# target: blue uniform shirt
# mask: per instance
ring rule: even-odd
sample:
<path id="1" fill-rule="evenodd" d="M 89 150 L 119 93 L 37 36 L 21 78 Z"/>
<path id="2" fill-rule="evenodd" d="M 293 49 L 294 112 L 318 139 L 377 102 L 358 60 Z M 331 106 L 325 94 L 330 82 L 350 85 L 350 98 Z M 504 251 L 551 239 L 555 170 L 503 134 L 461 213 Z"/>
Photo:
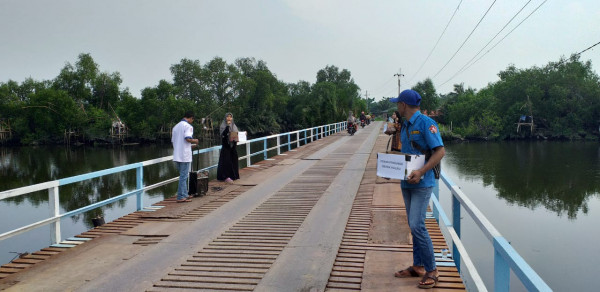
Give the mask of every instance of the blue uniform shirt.
<path id="1" fill-rule="evenodd" d="M 437 123 L 432 119 L 424 115 L 417 111 L 411 118 L 409 121 L 404 121 L 403 127 L 401 131 L 402 153 L 423 155 L 418 149 L 413 148 L 410 141 L 415 141 L 423 150 L 432 149 L 437 147 L 444 146 L 441 137 Z M 435 178 L 433 168 L 424 174 L 424 178 L 417 184 L 411 184 L 406 181 L 402 180 L 401 185 L 402 188 L 418 188 L 431 187 L 435 185 Z"/>

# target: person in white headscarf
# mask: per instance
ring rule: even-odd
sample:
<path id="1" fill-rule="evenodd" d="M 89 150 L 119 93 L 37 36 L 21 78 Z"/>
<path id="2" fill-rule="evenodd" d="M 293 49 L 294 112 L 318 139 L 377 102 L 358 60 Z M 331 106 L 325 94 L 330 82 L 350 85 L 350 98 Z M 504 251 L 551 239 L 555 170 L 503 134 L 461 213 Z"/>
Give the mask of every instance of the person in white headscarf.
<path id="1" fill-rule="evenodd" d="M 232 135 L 232 132 L 238 133 L 238 129 L 233 120 L 233 115 L 230 113 L 226 113 L 219 129 L 220 136 L 222 143 L 217 171 L 217 179 L 221 181 L 230 182 L 239 178 L 237 143 L 236 135 Z"/>

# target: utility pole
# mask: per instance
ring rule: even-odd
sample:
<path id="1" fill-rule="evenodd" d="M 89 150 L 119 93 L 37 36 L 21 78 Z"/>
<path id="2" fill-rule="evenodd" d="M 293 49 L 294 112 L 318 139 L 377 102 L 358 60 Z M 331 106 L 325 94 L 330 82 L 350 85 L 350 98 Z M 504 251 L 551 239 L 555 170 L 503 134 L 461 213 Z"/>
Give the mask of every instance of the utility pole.
<path id="1" fill-rule="evenodd" d="M 393 75 L 398 77 L 398 95 L 400 94 L 401 90 L 401 79 L 399 78 L 404 77 L 404 74 L 401 74 L 401 67 L 399 73 Z"/>

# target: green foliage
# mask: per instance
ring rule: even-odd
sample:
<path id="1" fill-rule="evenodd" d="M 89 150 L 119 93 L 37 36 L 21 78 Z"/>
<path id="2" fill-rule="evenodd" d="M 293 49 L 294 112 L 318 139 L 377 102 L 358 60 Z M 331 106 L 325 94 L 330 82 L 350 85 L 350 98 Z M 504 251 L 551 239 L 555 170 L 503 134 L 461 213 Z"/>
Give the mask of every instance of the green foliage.
<path id="1" fill-rule="evenodd" d="M 493 137 L 508 138 L 530 135 L 529 127 L 517 135 L 515 126 L 521 115 L 532 116 L 535 124 L 535 134 L 558 139 L 579 139 L 593 135 L 598 135 L 598 125 L 600 121 L 600 84 L 598 75 L 593 71 L 590 62 L 580 62 L 578 55 L 567 59 L 562 59 L 557 62 L 552 62 L 541 68 L 518 69 L 511 65 L 505 70 L 499 73 L 500 81 L 492 84 L 478 92 L 472 89 L 464 89 L 462 85 L 455 85 L 455 91 L 444 96 L 441 107 L 444 113 L 443 123 L 453 122 L 454 131 L 468 137 L 487 138 Z"/>
<path id="2" fill-rule="evenodd" d="M 422 82 L 418 82 L 412 89 L 416 91 L 420 94 L 422 99 L 420 106 L 422 110 L 428 110 L 426 111 L 437 110 L 439 107 L 439 98 L 435 88 L 431 79 L 428 78 Z"/>
<path id="3" fill-rule="evenodd" d="M 203 65 L 199 60 L 184 59 L 170 67 L 174 81 L 160 80 L 156 86 L 144 88 L 140 99 L 120 88 L 122 80 L 118 72 L 102 72 L 89 54 L 80 54 L 75 64 L 67 63 L 54 80 L 46 81 L 25 80 L 21 84 L 11 80 L 0 84 L 0 118 L 9 120 L 14 129 L 14 138 L 22 143 L 51 143 L 61 141 L 65 131 L 80 131 L 90 141 L 107 139 L 113 121 L 120 120 L 127 126 L 129 136 L 135 139 L 154 140 L 170 130 L 188 110 L 194 111 L 197 118 L 211 117 L 217 126 L 226 112 L 232 112 L 239 127 L 248 131 L 251 136 L 282 132 L 345 120 L 349 111 L 391 114 L 397 107 L 386 99 L 378 102 L 363 98 L 349 71 L 335 66 L 327 66 L 316 73 L 316 83 L 304 81 L 288 84 L 277 79 L 265 62 L 251 58 L 241 58 L 230 64 L 217 56 Z M 437 118 L 440 124 L 451 124 L 453 133 L 472 138 L 510 138 L 529 135 L 527 130 L 517 134 L 515 124 L 521 115 L 530 115 L 534 117 L 536 135 L 562 139 L 593 139 L 598 136 L 598 124 L 600 120 L 600 78 L 592 69 L 590 62 L 581 62 L 577 55 L 539 68 L 519 69 L 511 65 L 499 74 L 500 80 L 478 91 L 456 84 L 452 93 L 438 95 L 431 79 L 426 79 L 412 88 L 422 95 L 421 109 L 430 111 L 440 109 L 443 114 Z"/>
<path id="4" fill-rule="evenodd" d="M 132 96 L 127 89 L 120 90 L 122 80 L 118 72 L 101 72 L 98 65 L 89 54 L 80 54 L 75 64 L 67 63 L 54 80 L 39 82 L 29 79 L 20 84 L 11 80 L 0 84 L 0 118 L 12 120 L 17 138 L 24 144 L 61 142 L 65 130 L 82 132 L 88 141 L 106 141 L 113 122 L 120 119 L 127 127 L 129 137 L 144 140 L 153 140 L 166 135 L 188 110 L 193 110 L 199 122 L 204 117 L 211 117 L 217 127 L 226 112 L 232 112 L 239 127 L 254 135 L 275 133 L 345 120 L 348 110 L 360 111 L 366 109 L 366 102 L 359 97 L 359 87 L 353 82 L 350 71 L 332 66 L 328 66 L 318 72 L 315 85 L 301 80 L 296 84 L 287 84 L 279 80 L 268 68 L 265 62 L 251 58 L 239 58 L 231 65 L 221 58 L 217 57 L 204 64 L 197 60 L 184 59 L 170 67 L 174 81 L 160 80 L 156 86 L 143 88 L 140 99 Z"/>

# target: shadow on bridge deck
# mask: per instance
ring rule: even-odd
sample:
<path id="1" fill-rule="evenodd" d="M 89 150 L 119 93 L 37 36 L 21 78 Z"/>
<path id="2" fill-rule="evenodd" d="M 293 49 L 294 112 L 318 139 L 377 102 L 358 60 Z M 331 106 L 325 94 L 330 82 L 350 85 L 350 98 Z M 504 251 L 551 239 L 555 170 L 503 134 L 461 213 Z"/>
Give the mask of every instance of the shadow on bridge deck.
<path id="1" fill-rule="evenodd" d="M 179 291 L 192 289 L 203 290 L 262 291 L 417 291 L 418 278 L 398 279 L 393 276 L 393 272 L 412 264 L 411 240 L 398 181 L 376 178 L 376 153 L 385 151 L 387 136 L 380 134 L 381 123 L 374 123 L 351 137 L 344 133 L 330 136 L 240 171 L 241 179 L 231 184 L 211 181 L 208 195 L 184 204 L 176 204 L 173 197 L 155 205 L 157 211 L 133 213 L 79 235 L 68 242 L 72 247 L 50 247 L 16 260 L 0 268 L 0 290 L 17 291 Z M 455 267 L 440 266 L 440 282 L 434 291 L 465 289 Z M 447 246 L 434 219 L 427 219 L 427 226 L 433 239 L 436 253 Z"/>

